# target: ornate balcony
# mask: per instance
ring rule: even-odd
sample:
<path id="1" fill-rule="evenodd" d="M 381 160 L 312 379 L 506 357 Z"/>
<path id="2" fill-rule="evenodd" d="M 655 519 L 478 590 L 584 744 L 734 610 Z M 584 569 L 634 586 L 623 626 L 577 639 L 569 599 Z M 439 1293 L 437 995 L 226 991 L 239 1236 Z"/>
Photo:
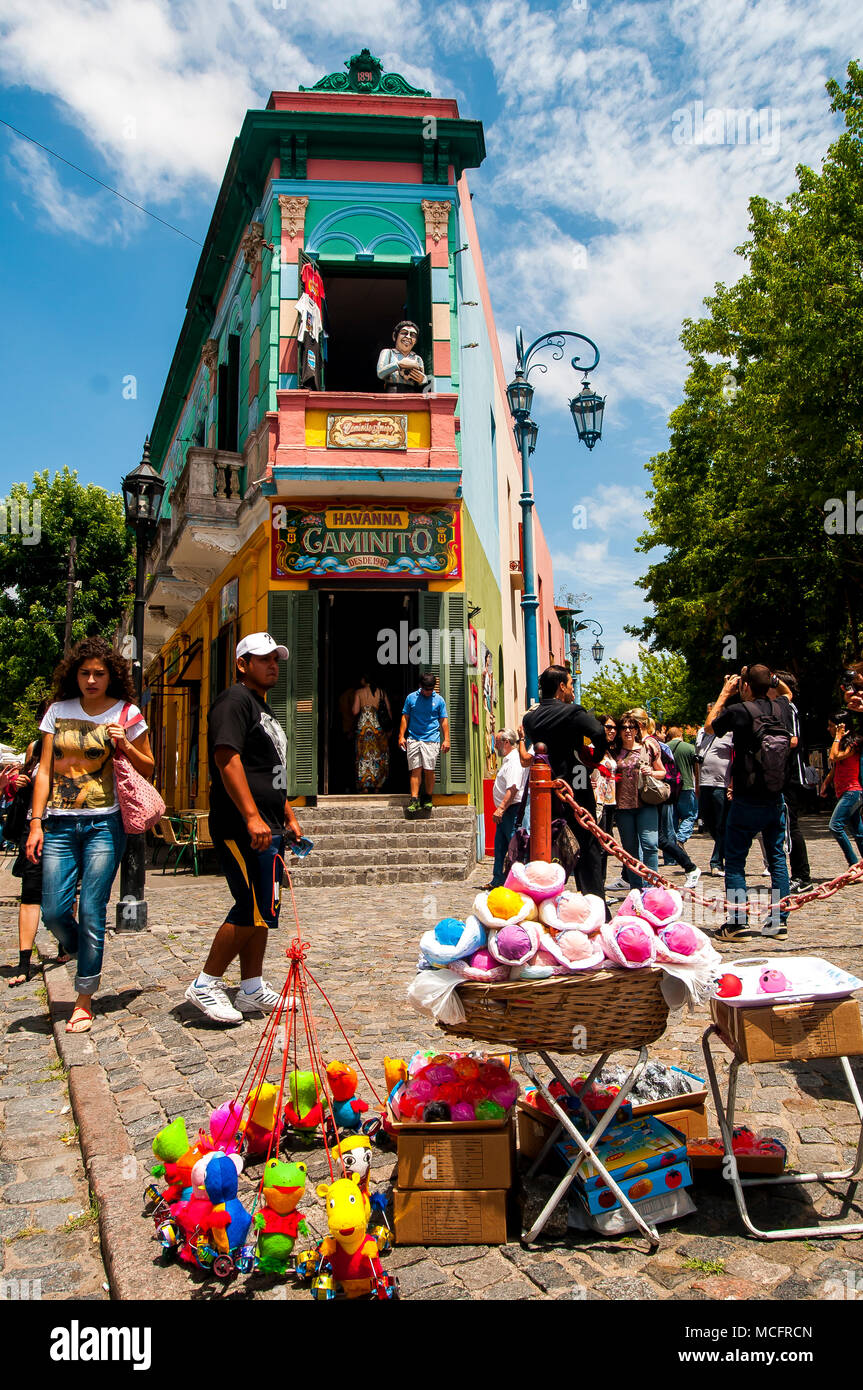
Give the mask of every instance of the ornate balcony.
<path id="1" fill-rule="evenodd" d="M 457 394 L 320 392 L 284 390 L 277 392 L 277 411 L 268 414 L 269 432 L 268 464 L 261 490 L 271 496 L 328 498 L 356 494 L 391 498 L 456 499 L 461 495 L 461 467 L 456 439 L 458 424 L 455 414 Z"/>

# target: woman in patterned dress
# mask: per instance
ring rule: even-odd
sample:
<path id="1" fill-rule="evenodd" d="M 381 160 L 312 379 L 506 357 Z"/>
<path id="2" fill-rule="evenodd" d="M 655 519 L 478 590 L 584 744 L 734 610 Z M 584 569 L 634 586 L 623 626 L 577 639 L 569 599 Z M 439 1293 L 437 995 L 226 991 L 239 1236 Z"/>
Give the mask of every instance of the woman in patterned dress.
<path id="1" fill-rule="evenodd" d="M 354 699 L 352 711 L 357 721 L 355 733 L 356 747 L 356 785 L 358 793 L 380 792 L 389 774 L 389 730 L 392 726 L 392 715 L 387 693 L 379 686 L 372 687 L 367 675 L 362 675 Z M 382 729 L 381 718 L 382 710 L 387 715 L 388 731 Z"/>

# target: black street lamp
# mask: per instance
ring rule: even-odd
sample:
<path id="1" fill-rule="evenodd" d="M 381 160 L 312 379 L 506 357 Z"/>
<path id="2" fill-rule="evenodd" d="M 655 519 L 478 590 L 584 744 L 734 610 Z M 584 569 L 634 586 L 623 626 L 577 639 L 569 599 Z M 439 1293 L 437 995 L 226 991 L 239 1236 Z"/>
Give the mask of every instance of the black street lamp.
<path id="1" fill-rule="evenodd" d="M 137 704 L 141 704 L 143 691 L 144 586 L 146 569 L 146 555 L 157 529 L 166 483 L 149 463 L 149 440 L 147 436 L 140 464 L 122 480 L 126 524 L 134 531 L 136 540 L 135 594 L 132 630 L 133 647 L 132 660 L 133 681 Z M 144 898 L 146 869 L 144 835 L 129 835 L 121 867 L 121 901 L 116 905 L 116 930 L 142 930 L 146 928 L 148 911 Z"/>
<path id="2" fill-rule="evenodd" d="M 579 440 L 592 449 L 601 436 L 605 400 L 592 392 L 586 373 L 598 367 L 600 355 L 595 343 L 584 335 L 567 330 L 560 330 L 540 336 L 525 349 L 521 327 L 516 329 L 516 368 L 514 378 L 505 390 L 513 422 L 514 436 L 522 458 L 522 493 L 519 499 L 523 517 L 522 544 L 524 587 L 521 602 L 524 618 L 527 703 L 533 703 L 538 697 L 537 610 L 540 601 L 535 591 L 536 580 L 534 558 L 533 519 L 534 500 L 528 463 L 537 443 L 538 425 L 530 416 L 535 391 L 528 379 L 532 370 L 548 371 L 545 364 L 533 359 L 540 352 L 550 347 L 552 360 L 559 361 L 564 358 L 567 340 L 586 344 L 594 353 L 594 361 L 584 366 L 577 355 L 571 358 L 572 369 L 584 373 L 581 392 L 570 404 Z M 578 680 L 578 659 L 573 651 L 574 673 Z"/>

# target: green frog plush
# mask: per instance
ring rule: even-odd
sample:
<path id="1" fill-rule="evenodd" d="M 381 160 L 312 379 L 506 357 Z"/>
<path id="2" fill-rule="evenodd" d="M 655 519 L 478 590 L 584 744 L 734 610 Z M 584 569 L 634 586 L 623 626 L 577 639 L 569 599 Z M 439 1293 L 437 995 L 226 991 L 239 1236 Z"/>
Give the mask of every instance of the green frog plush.
<path id="1" fill-rule="evenodd" d="M 306 1168 L 304 1164 L 272 1159 L 265 1165 L 262 1194 L 263 1208 L 255 1216 L 254 1220 L 258 1235 L 258 1268 L 260 1272 L 284 1276 L 297 1235 L 308 1236 L 309 1232 L 305 1219 L 297 1209 L 305 1191 Z"/>

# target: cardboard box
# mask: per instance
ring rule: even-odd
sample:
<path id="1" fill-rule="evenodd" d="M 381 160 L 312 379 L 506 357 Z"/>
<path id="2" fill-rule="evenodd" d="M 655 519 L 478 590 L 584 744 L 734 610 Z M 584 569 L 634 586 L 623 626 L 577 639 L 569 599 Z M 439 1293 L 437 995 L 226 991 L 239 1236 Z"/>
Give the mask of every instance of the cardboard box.
<path id="1" fill-rule="evenodd" d="M 518 1149 L 521 1156 L 532 1161 L 538 1156 L 557 1122 L 556 1117 L 547 1114 L 519 1099 L 517 1107 L 517 1119 Z"/>
<path id="2" fill-rule="evenodd" d="M 687 1160 L 626 1179 L 615 1175 L 615 1183 L 634 1205 L 648 1198 L 666 1196 L 692 1185 L 692 1174 Z M 598 1187 L 586 1189 L 577 1178 L 572 1189 L 588 1212 L 596 1214 L 620 1209 L 620 1203 L 610 1188 L 601 1183 Z"/>
<path id="3" fill-rule="evenodd" d="M 708 1130 L 706 1106 L 703 1102 L 686 1108 L 678 1109 L 671 1109 L 661 1112 L 661 1121 L 684 1135 L 688 1139 L 707 1137 Z"/>
<path id="4" fill-rule="evenodd" d="M 616 1120 L 596 1144 L 596 1157 L 620 1186 L 624 1188 L 624 1180 L 641 1178 L 650 1173 L 686 1161 L 686 1137 L 652 1116 L 645 1116 L 618 1123 Z M 588 1158 L 577 1175 L 576 1182 L 587 1191 L 604 1187 L 605 1181 L 597 1172 L 592 1160 Z M 554 1146 L 568 1166 L 578 1159 L 580 1151 L 573 1140 L 566 1136 Z"/>
<path id="5" fill-rule="evenodd" d="M 863 1053 L 863 1035 L 859 1004 L 853 999 L 735 1008 L 716 998 L 711 1000 L 711 1014 L 726 1042 L 741 1059 L 748 1062 L 781 1061 L 857 1055 Z"/>
<path id="6" fill-rule="evenodd" d="M 431 1191 L 427 1190 L 396 1190 L 393 1195 L 395 1236 L 397 1245 L 484 1245 L 505 1244 L 507 1240 L 507 1192 L 480 1190 Z"/>
<path id="7" fill-rule="evenodd" d="M 465 1132 L 459 1125 L 460 1132 L 453 1132 L 454 1128 L 443 1123 L 425 1126 L 421 1132 L 402 1130 L 397 1135 L 397 1185 L 400 1190 L 474 1190 L 507 1189 L 511 1186 L 513 1169 L 514 1129 L 511 1121 L 492 1132 Z"/>

